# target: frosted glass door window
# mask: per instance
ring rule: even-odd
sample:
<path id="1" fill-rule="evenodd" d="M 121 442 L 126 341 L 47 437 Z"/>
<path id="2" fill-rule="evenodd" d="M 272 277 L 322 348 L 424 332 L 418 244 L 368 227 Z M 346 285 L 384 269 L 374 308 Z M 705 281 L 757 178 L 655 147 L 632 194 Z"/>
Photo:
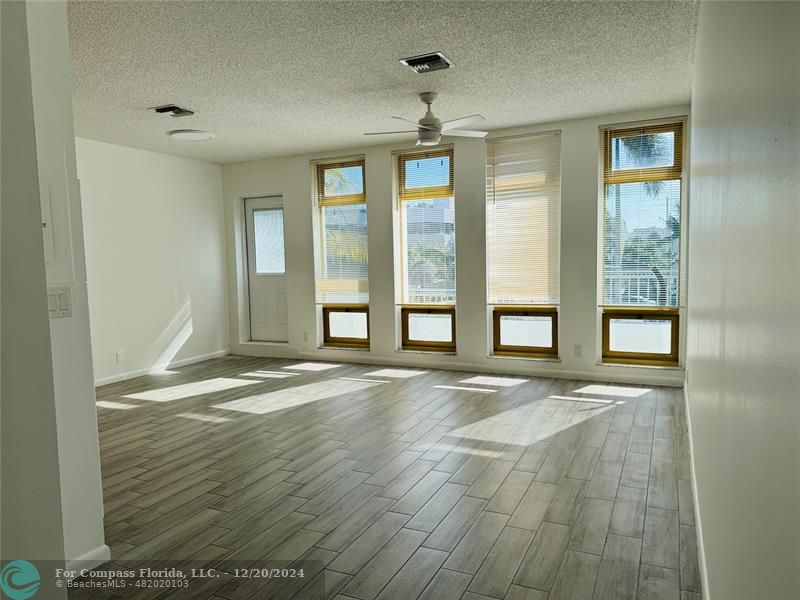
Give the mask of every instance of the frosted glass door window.
<path id="1" fill-rule="evenodd" d="M 274 208 L 272 209 L 258 209 L 253 211 L 254 225 L 254 241 L 256 274 L 285 274 L 285 261 L 283 215 L 283 208 Z"/>

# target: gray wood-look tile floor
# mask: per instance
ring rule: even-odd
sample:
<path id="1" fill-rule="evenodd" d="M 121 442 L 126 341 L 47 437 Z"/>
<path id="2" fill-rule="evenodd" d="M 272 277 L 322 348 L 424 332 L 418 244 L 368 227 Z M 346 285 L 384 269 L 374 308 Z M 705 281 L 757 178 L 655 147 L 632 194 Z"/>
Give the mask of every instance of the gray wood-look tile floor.
<path id="1" fill-rule="evenodd" d="M 301 580 L 271 582 L 266 588 L 211 582 L 192 597 L 221 598 L 312 598 L 324 579 L 325 598 L 371 600 L 487 600 L 676 600 L 701 597 L 682 391 L 670 388 L 350 364 L 320 363 L 231 356 L 98 388 L 97 396 L 107 538 L 114 561 L 128 565 L 159 559 L 226 565 L 225 561 L 313 561 L 319 568 Z"/>

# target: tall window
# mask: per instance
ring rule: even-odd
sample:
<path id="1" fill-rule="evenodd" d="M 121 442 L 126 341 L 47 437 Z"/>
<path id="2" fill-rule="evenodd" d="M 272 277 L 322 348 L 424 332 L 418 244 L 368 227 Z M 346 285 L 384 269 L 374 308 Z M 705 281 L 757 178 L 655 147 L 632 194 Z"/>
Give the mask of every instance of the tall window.
<path id="1" fill-rule="evenodd" d="M 398 154 L 397 166 L 400 254 L 399 258 L 402 335 L 402 346 L 407 349 L 455 351 L 455 217 L 452 148 L 432 151 Z"/>
<path id="2" fill-rule="evenodd" d="M 330 163 L 320 163 L 316 165 L 315 271 L 316 277 L 316 303 L 320 305 L 323 327 L 323 341 L 326 346 L 349 347 L 369 347 L 368 307 L 369 299 L 368 284 L 367 215 L 364 159 L 344 162 Z"/>
<path id="3" fill-rule="evenodd" d="M 683 122 L 604 130 L 604 189 L 602 250 L 603 360 L 609 362 L 678 364 L 679 309 L 681 301 L 681 277 L 683 174 Z"/>
<path id="4" fill-rule="evenodd" d="M 560 136 L 558 132 L 489 141 L 487 151 L 487 253 L 488 301 L 493 313 L 493 349 L 495 354 L 539 356 L 557 356 L 557 315 L 560 293 Z"/>

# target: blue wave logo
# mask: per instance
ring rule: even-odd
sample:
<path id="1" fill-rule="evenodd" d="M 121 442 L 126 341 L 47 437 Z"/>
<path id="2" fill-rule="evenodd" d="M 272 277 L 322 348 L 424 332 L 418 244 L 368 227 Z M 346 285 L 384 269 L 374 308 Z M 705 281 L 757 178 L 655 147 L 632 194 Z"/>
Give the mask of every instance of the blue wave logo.
<path id="1" fill-rule="evenodd" d="M 32 597 L 38 592 L 40 585 L 40 574 L 37 568 L 30 562 L 23 560 L 16 560 L 5 564 L 0 572 L 0 588 L 5 595 L 12 600 L 26 600 Z"/>

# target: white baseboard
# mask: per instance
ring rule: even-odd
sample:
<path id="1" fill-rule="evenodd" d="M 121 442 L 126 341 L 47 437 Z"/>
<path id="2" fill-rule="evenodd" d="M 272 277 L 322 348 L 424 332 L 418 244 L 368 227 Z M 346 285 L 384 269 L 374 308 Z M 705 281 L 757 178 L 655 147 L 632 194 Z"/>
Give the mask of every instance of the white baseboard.
<path id="1" fill-rule="evenodd" d="M 689 442 L 690 464 L 690 469 L 693 497 L 693 502 L 696 534 L 697 538 L 697 545 L 698 563 L 701 581 L 702 596 L 704 600 L 711 600 L 711 595 L 708 583 L 707 566 L 702 525 L 702 521 L 699 509 L 699 496 L 695 466 L 691 414 L 689 407 L 689 392 L 686 384 L 684 384 L 683 390 Z"/>
<path id="2" fill-rule="evenodd" d="M 443 358 L 422 352 L 397 352 L 397 356 L 374 355 L 366 351 L 343 349 L 319 349 L 311 351 L 304 351 L 285 344 L 248 342 L 231 345 L 231 353 L 237 355 L 271 358 L 284 358 L 366 364 L 401 366 L 416 368 L 422 367 L 449 370 L 476 372 L 512 374 L 516 375 L 609 382 L 680 387 L 682 383 L 682 371 L 669 370 L 670 375 L 663 375 L 660 369 L 648 369 L 637 367 L 625 368 L 605 365 L 601 371 L 583 371 L 554 368 L 560 366 L 560 361 L 544 360 L 487 358 L 487 363 L 458 361 L 456 356 L 448 356 L 446 360 L 436 360 Z"/>
<path id="3" fill-rule="evenodd" d="M 94 569 L 111 560 L 111 552 L 109 546 L 104 544 L 74 559 L 67 560 L 64 568 L 68 571 L 76 571 L 79 575 L 81 570 L 87 569 L 89 570 Z"/>
<path id="4" fill-rule="evenodd" d="M 94 382 L 95 387 L 126 380 L 152 373 L 159 370 L 181 367 L 203 361 L 228 355 L 232 352 L 227 348 L 204 354 L 173 361 L 167 364 L 156 365 L 146 368 L 139 369 L 97 379 Z"/>

